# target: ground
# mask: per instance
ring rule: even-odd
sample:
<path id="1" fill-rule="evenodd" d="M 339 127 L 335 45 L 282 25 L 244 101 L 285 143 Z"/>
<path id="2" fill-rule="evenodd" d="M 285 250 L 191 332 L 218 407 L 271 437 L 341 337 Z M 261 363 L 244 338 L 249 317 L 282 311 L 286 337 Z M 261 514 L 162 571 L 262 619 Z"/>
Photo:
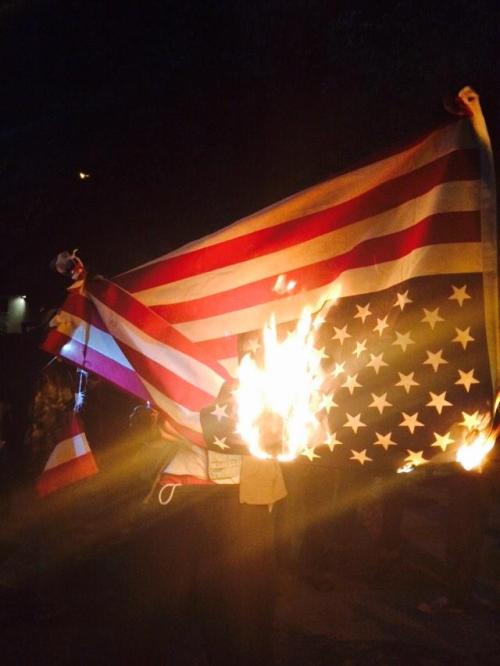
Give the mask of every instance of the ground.
<path id="1" fill-rule="evenodd" d="M 332 548 L 317 571 L 281 564 L 278 568 L 278 595 L 273 631 L 273 651 L 276 666 L 343 664 L 418 664 L 424 666 L 447 664 L 500 664 L 500 498 L 494 494 L 484 545 L 480 571 L 474 587 L 475 598 L 461 612 L 437 611 L 430 614 L 419 611 L 418 605 L 443 595 L 445 498 L 439 487 L 425 485 L 416 489 L 407 500 L 403 530 L 404 542 L 399 556 L 382 557 L 375 547 L 370 530 L 361 530 L 349 551 Z M 122 555 L 119 545 L 73 560 L 71 565 L 61 563 L 53 595 L 45 595 L 42 603 L 36 588 L 27 581 L 20 582 L 19 571 L 28 571 L 33 554 L 29 543 L 14 539 L 3 531 L 0 574 L 2 582 L 0 609 L 1 635 L 0 644 L 3 664 L 117 664 L 120 606 L 128 602 L 117 593 L 116 565 Z M 206 666 L 195 626 L 178 663 Z M 147 644 L 141 647 L 144 664 L 152 663 Z"/>

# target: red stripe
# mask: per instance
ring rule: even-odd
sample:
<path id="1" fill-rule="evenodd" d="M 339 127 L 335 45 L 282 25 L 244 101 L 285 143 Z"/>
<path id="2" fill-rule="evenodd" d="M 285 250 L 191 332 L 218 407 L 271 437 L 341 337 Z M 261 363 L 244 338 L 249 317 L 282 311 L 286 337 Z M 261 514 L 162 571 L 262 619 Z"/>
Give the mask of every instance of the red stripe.
<path id="1" fill-rule="evenodd" d="M 453 181 L 474 180 L 479 178 L 478 150 L 469 150 L 454 151 L 407 174 L 391 179 L 352 199 L 327 209 L 232 239 L 166 259 L 143 267 L 117 278 L 117 282 L 132 293 L 232 265 L 253 258 L 279 251 L 391 209 L 427 192 L 438 185 Z"/>
<path id="2" fill-rule="evenodd" d="M 221 360 L 237 356 L 238 350 L 238 335 L 228 335 L 221 338 L 217 338 L 200 341 L 197 343 L 204 351 L 206 353 L 210 355 L 215 359 L 220 361 Z"/>
<path id="3" fill-rule="evenodd" d="M 201 479 L 198 477 L 191 475 L 185 475 L 164 474 L 160 477 L 159 484 L 163 486 L 170 484 L 189 485 L 214 485 L 214 482 L 208 479 Z"/>
<path id="4" fill-rule="evenodd" d="M 222 338 L 202 341 L 197 341 L 196 345 L 199 347 L 203 355 L 218 360 L 232 357 L 237 354 L 237 335 L 229 335 Z M 109 334 L 108 330 L 93 305 L 88 298 L 79 294 L 75 294 L 71 301 L 68 297 L 61 307 L 61 311 L 63 311 L 87 321 L 83 316 L 84 306 L 87 306 L 87 310 L 93 313 L 92 321 L 92 325 L 106 333 Z M 51 330 L 46 339 L 42 344 L 42 349 L 54 355 L 59 355 L 61 347 L 71 339 L 54 330 Z M 64 357 L 78 365 L 83 365 L 82 359 L 79 360 L 66 356 Z M 74 342 L 75 348 L 79 347 L 81 357 L 84 347 L 81 343 Z M 123 387 L 126 391 L 135 395 L 140 395 L 129 389 Z M 87 355 L 92 357 L 92 350 L 88 350 Z M 120 370 L 123 367 L 115 363 Z M 151 400 L 150 396 L 143 399 Z M 108 363 L 114 363 L 110 359 Z M 150 309 L 155 310 L 155 306 Z M 98 372 L 94 368 L 93 372 Z"/>
<path id="5" fill-rule="evenodd" d="M 217 395 L 205 391 L 184 379 L 167 367 L 151 359 L 140 352 L 117 340 L 117 342 L 130 363 L 137 373 L 156 388 L 160 392 L 179 404 L 193 411 L 198 411 L 213 402 Z"/>
<path id="6" fill-rule="evenodd" d="M 67 486 L 92 475 L 98 472 L 98 468 L 93 455 L 90 451 L 89 453 L 79 456 L 48 470 L 44 471 L 36 483 L 36 490 L 39 496 L 43 497 L 57 490 Z"/>
<path id="7" fill-rule="evenodd" d="M 65 311 L 102 330 L 107 331 L 106 327 L 99 314 L 88 297 L 83 294 L 79 291 L 68 291 L 68 294 L 60 311 Z"/>
<path id="8" fill-rule="evenodd" d="M 296 281 L 299 289 L 305 291 L 320 287 L 330 283 L 342 274 L 344 270 L 364 267 L 401 258 L 409 254 L 412 250 L 426 246 L 450 242 L 454 243 L 480 241 L 480 221 L 479 212 L 443 213 L 430 216 L 408 229 L 361 242 L 349 252 L 287 272 L 287 279 Z M 154 307 L 156 312 L 173 323 L 180 323 L 214 316 L 277 300 L 281 297 L 273 291 L 277 275 L 196 300 Z"/>
<path id="9" fill-rule="evenodd" d="M 197 344 L 192 342 L 173 327 L 160 316 L 128 294 L 116 285 L 103 279 L 94 279 L 88 283 L 88 292 L 115 312 L 151 337 L 164 344 L 168 345 L 207 366 L 225 380 L 230 377 L 224 367 L 216 362 L 202 351 Z"/>
<path id="10" fill-rule="evenodd" d="M 52 354 L 58 355 L 79 366 L 91 371 L 114 384 L 126 392 L 131 394 L 144 401 L 149 401 L 162 412 L 164 416 L 180 435 L 192 441 L 200 446 L 205 447 L 204 441 L 200 433 L 188 427 L 178 423 L 159 406 L 143 385 L 135 371 L 126 368 L 92 349 L 87 348 L 85 366 L 82 362 L 83 345 L 54 330 L 50 333 L 42 345 L 44 350 Z M 71 353 L 61 353 L 61 347 L 66 343 L 71 341 Z"/>
<path id="11" fill-rule="evenodd" d="M 100 315 L 90 299 L 86 296 L 80 293 L 70 293 L 58 311 L 67 313 L 80 319 L 85 323 L 89 323 L 96 328 L 109 334 L 108 330 Z"/>
<path id="12" fill-rule="evenodd" d="M 137 376 L 134 370 L 128 369 L 105 355 L 72 339 L 56 330 L 51 330 L 42 345 L 42 349 L 52 354 L 61 356 L 74 364 L 100 376 L 114 384 L 126 392 L 136 396 L 142 400 L 154 402 L 142 383 Z M 63 352 L 63 348 L 66 343 L 71 343 Z"/>

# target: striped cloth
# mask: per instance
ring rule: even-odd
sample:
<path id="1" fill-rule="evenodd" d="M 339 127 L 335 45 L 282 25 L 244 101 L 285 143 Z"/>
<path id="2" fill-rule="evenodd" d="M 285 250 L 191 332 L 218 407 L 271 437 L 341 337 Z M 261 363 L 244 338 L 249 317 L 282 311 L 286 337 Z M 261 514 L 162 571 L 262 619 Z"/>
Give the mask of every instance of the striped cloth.
<path id="1" fill-rule="evenodd" d="M 43 348 L 105 378 L 142 399 L 151 401 L 163 414 L 171 433 L 199 446 L 205 446 L 199 419 L 200 410 L 215 401 L 224 382 L 233 377 L 238 364 L 238 339 L 246 332 L 261 328 L 273 313 L 278 324 L 297 320 L 305 304 L 317 309 L 338 286 L 344 298 L 384 290 L 414 278 L 436 275 L 484 274 L 495 255 L 493 239 L 481 213 L 484 190 L 481 179 L 480 146 L 470 118 L 462 118 L 435 130 L 407 148 L 305 190 L 210 235 L 110 280 L 95 278 L 72 286 Z M 492 367 L 496 362 L 495 335 L 488 337 Z"/>
<path id="2" fill-rule="evenodd" d="M 41 474 L 36 483 L 36 491 L 40 497 L 44 497 L 58 490 L 97 473 L 98 467 L 89 446 L 87 438 L 78 416 L 74 411 L 67 415 L 67 422 L 63 430 L 60 434 L 59 441 L 52 452 Z"/>

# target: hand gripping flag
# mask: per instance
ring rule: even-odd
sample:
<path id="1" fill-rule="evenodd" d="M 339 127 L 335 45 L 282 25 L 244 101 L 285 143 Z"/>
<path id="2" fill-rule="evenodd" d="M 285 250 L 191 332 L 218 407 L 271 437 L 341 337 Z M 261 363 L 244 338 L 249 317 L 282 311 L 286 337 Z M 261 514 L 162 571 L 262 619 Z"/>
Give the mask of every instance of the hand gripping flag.
<path id="1" fill-rule="evenodd" d="M 68 415 L 66 426 L 60 436 L 60 440 L 52 452 L 36 485 L 37 493 L 42 497 L 49 495 L 55 491 L 95 474 L 98 470 L 97 466 L 79 419 L 77 413 L 71 411 Z"/>
<path id="2" fill-rule="evenodd" d="M 487 410 L 498 387 L 498 304 L 495 206 L 491 151 L 477 96 L 467 88 L 460 95 L 466 114 L 393 154 L 309 188 L 217 232 L 108 281 L 97 277 L 73 286 L 44 348 L 96 373 L 145 400 L 151 401 L 164 415 L 171 429 L 197 446 L 206 446 L 200 424 L 199 411 L 215 404 L 222 385 L 235 375 L 241 338 L 252 341 L 249 332 L 261 329 L 272 314 L 281 327 L 299 318 L 303 306 L 319 307 L 334 287 L 340 287 L 342 298 L 331 310 L 319 334 L 332 384 L 324 405 L 328 428 L 323 441 L 333 456 L 356 465 L 416 462 L 454 451 L 463 432 L 468 431 L 479 412 Z M 222 406 L 215 413 L 214 429 L 226 425 Z M 212 434 L 223 442 L 223 431 Z"/>

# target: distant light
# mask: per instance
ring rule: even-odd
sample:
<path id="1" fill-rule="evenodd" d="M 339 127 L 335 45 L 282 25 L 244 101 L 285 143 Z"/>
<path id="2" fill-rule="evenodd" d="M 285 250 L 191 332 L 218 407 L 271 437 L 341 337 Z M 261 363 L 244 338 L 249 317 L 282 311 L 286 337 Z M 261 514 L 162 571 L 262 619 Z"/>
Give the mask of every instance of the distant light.
<path id="1" fill-rule="evenodd" d="M 79 174 L 79 178 L 82 180 L 90 178 L 90 174 L 83 172 L 80 171 Z"/>
<path id="2" fill-rule="evenodd" d="M 25 300 L 27 299 L 27 295 L 22 295 L 21 298 Z"/>
<path id="3" fill-rule="evenodd" d="M 11 304 L 11 312 L 14 317 L 23 317 L 26 310 L 27 303 L 26 305 L 26 297 L 23 295 L 19 295 L 12 299 Z"/>

